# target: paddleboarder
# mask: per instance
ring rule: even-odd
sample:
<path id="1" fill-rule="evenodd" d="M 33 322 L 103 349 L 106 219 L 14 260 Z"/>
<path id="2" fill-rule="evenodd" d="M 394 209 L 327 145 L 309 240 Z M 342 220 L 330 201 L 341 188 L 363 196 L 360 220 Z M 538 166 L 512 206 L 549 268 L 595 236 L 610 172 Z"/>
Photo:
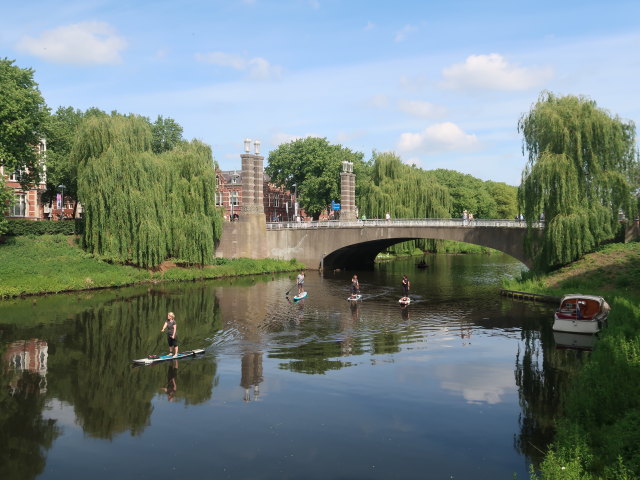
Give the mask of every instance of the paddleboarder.
<path id="1" fill-rule="evenodd" d="M 177 329 L 177 325 L 175 320 L 175 316 L 173 312 L 169 312 L 167 315 L 167 319 L 164 324 L 162 328 L 161 332 L 167 331 L 167 337 L 169 348 L 169 355 L 172 355 L 174 358 L 178 356 L 178 348 Z"/>
<path id="2" fill-rule="evenodd" d="M 356 298 L 356 297 L 360 292 L 360 287 L 357 275 L 355 274 L 354 274 L 351 281 L 352 281 L 351 286 L 351 298 Z"/>
<path id="3" fill-rule="evenodd" d="M 304 291 L 304 283 L 305 275 L 304 271 L 301 271 L 297 278 L 298 296 L 300 296 Z"/>
<path id="4" fill-rule="evenodd" d="M 409 296 L 410 284 L 410 282 L 407 275 L 403 273 L 402 281 L 403 299 L 401 300 L 407 300 Z"/>

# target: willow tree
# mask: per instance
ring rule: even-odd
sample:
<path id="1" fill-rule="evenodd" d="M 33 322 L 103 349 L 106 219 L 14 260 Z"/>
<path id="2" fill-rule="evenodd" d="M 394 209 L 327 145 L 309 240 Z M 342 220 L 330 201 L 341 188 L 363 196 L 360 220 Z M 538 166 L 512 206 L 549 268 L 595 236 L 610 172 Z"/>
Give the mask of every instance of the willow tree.
<path id="1" fill-rule="evenodd" d="M 374 152 L 370 165 L 369 180 L 363 187 L 362 192 L 357 196 L 356 200 L 360 213 L 370 218 L 385 218 L 386 213 L 390 213 L 393 218 L 450 218 L 451 198 L 448 189 L 439 183 L 424 170 L 404 164 L 396 154 L 388 152 L 384 153 Z M 392 250 L 396 253 L 403 251 L 412 251 L 414 247 L 425 248 L 426 243 L 423 239 L 396 246 Z"/>
<path id="2" fill-rule="evenodd" d="M 197 141 L 180 144 L 177 148 L 159 155 L 152 153 L 152 134 L 148 121 L 142 117 L 117 115 L 85 118 L 80 127 L 71 155 L 78 165 L 78 197 L 84 208 L 85 222 L 83 245 L 88 251 L 115 261 L 153 268 L 170 256 L 189 263 L 200 264 L 212 263 L 214 255 L 214 243 L 221 231 L 221 215 L 215 208 L 215 175 L 210 148 Z"/>
<path id="3" fill-rule="evenodd" d="M 598 107 L 595 102 L 585 97 L 568 96 L 560 97 L 546 91 L 519 121 L 518 128 L 523 135 L 523 152 L 528 150 L 528 162 L 523 173 L 518 195 L 519 205 L 529 226 L 544 214 L 546 225 L 543 236 L 538 236 L 530 229 L 528 243 L 530 253 L 535 255 L 540 267 L 550 267 L 571 262 L 617 234 L 619 226 L 619 211 L 624 212 L 629 217 L 635 214 L 631 173 L 637 162 L 634 124 L 623 120 Z"/>

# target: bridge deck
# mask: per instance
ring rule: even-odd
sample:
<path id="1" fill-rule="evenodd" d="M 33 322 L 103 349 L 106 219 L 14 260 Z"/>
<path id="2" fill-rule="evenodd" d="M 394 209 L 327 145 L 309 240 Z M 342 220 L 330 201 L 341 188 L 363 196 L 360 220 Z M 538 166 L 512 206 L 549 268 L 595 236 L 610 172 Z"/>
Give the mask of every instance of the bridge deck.
<path id="1" fill-rule="evenodd" d="M 345 221 L 334 220 L 328 221 L 286 222 L 272 222 L 266 224 L 268 230 L 294 229 L 319 229 L 342 228 L 393 227 L 492 227 L 526 229 L 527 225 L 525 221 L 501 219 L 475 219 L 471 220 L 457 219 L 398 219 L 394 220 L 376 219 L 367 220 Z M 544 222 L 537 222 L 532 224 L 532 228 L 544 228 Z"/>

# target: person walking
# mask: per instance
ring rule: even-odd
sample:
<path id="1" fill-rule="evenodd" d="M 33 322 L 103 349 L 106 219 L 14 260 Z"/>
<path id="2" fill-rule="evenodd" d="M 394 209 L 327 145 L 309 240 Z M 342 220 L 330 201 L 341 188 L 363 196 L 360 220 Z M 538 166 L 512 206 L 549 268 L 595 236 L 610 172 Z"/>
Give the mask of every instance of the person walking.
<path id="1" fill-rule="evenodd" d="M 167 337 L 169 348 L 169 355 L 175 358 L 178 356 L 178 348 L 177 329 L 177 325 L 175 320 L 175 316 L 173 312 L 169 312 L 167 315 L 167 319 L 164 324 L 162 328 L 161 332 L 167 331 Z"/>
<path id="2" fill-rule="evenodd" d="M 359 296 L 360 291 L 360 287 L 357 275 L 355 274 L 354 274 L 351 281 L 352 281 L 351 286 L 351 298 L 353 299 L 357 297 L 358 294 Z"/>

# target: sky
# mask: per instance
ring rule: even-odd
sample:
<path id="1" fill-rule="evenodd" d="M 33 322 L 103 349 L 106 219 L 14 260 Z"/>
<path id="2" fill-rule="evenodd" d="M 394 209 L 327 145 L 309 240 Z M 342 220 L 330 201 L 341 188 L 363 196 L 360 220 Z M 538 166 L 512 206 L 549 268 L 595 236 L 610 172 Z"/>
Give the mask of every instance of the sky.
<path id="1" fill-rule="evenodd" d="M 32 0 L 25 2 L 5 2 L 0 17 L 0 57 L 12 58 L 20 68 L 32 68 L 47 105 L 54 111 L 60 106 L 141 114 L 154 121 L 158 115 L 175 119 L 184 129 L 183 137 L 200 139 L 211 146 L 215 160 L 223 170 L 239 169 L 244 139 L 260 140 L 264 156 L 281 144 L 309 136 L 319 136 L 371 158 L 373 152 L 393 151 L 405 162 L 427 170 L 443 168 L 517 186 L 527 161 L 517 123 L 545 90 L 560 95 L 584 95 L 624 121 L 640 122 L 640 1 L 522 1 L 244 0 L 119 1 L 109 0 Z"/>

